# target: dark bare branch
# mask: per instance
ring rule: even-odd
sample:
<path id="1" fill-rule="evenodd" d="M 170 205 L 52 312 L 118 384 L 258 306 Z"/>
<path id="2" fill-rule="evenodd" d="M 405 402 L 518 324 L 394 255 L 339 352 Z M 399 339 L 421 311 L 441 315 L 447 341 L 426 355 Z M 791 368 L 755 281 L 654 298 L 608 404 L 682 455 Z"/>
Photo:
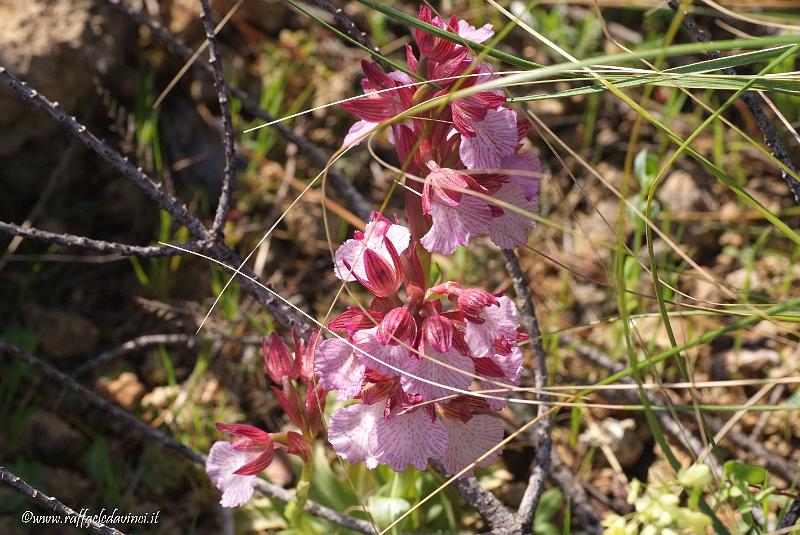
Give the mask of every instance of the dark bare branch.
<path id="1" fill-rule="evenodd" d="M 143 335 L 128 341 L 117 347 L 104 352 L 85 362 L 75 369 L 71 375 L 76 378 L 117 358 L 154 345 L 171 345 L 184 344 L 191 348 L 194 344 L 206 341 L 232 340 L 246 344 L 260 344 L 261 338 L 256 336 L 246 337 L 227 336 L 223 335 L 205 336 L 175 333 L 176 334 L 159 334 Z"/>
<path id="2" fill-rule="evenodd" d="M 221 190 L 215 215 L 209 234 L 210 243 L 224 241 L 223 230 L 231 205 L 236 169 L 236 161 L 235 142 L 230 107 L 229 89 L 224 76 L 220 52 L 217 42 L 210 7 L 207 0 L 200 0 L 201 8 L 201 16 L 208 41 L 209 55 L 209 61 L 218 98 L 223 131 L 223 141 L 225 157 L 224 173 Z"/>
<path id="3" fill-rule="evenodd" d="M 134 416 L 127 411 L 111 403 L 79 384 L 73 379 L 42 360 L 0 339 L 0 353 L 15 358 L 41 371 L 44 375 L 78 395 L 96 408 L 108 413 L 116 420 L 124 422 L 139 432 L 188 459 L 200 465 L 205 465 L 205 456 Z M 376 532 L 368 522 L 346 516 L 310 500 L 305 507 L 309 512 L 343 527 L 367 534 L 372 534 Z M 263 480 L 258 480 L 257 489 L 267 496 L 286 502 L 294 496 L 293 492 Z"/>
<path id="4" fill-rule="evenodd" d="M 580 522 L 582 528 L 591 535 L 601 535 L 603 531 L 600 516 L 592 505 L 586 491 L 583 486 L 574 476 L 568 467 L 555 450 L 551 450 L 550 471 L 550 476 L 570 502 L 573 512 Z"/>
<path id="5" fill-rule="evenodd" d="M 141 168 L 134 165 L 105 142 L 97 137 L 82 124 L 62 110 L 57 102 L 51 102 L 37 91 L 13 76 L 4 66 L 0 65 L 0 84 L 10 88 L 28 102 L 43 111 L 57 121 L 64 125 L 86 145 L 107 161 L 110 165 L 130 179 L 152 199 L 165 209 L 179 222 L 186 227 L 195 237 L 206 238 L 207 232 L 199 220 L 191 214 L 185 206 L 165 191 L 161 185 L 155 182 L 143 172 Z"/>
<path id="6" fill-rule="evenodd" d="M 104 0 L 139 24 L 149 28 L 155 37 L 180 56 L 185 61 L 190 60 L 193 54 L 193 50 L 157 22 L 153 20 L 143 11 L 126 5 L 120 0 Z M 327 176 L 334 188 L 354 213 L 364 220 L 368 220 L 372 209 L 362 194 L 336 169 L 330 167 Z M 285 124 L 280 122 L 272 125 L 276 132 L 288 141 L 297 145 L 300 153 L 309 158 L 313 164 L 321 168 L 329 167 L 329 159 L 318 146 L 303 136 L 298 134 Z M 241 102 L 243 108 L 247 113 L 268 123 L 276 119 L 269 113 L 260 107 L 257 101 L 240 88 L 234 85 L 229 85 L 231 94 Z M 208 76 L 212 76 L 210 64 L 199 62 L 194 65 Z"/>
<path id="7" fill-rule="evenodd" d="M 305 0 L 310 4 L 318 7 L 326 11 L 332 15 L 336 24 L 346 35 L 366 48 L 374 52 L 373 57 L 383 70 L 388 72 L 392 69 L 390 64 L 382 59 L 379 49 L 370 41 L 365 32 L 361 31 L 355 23 L 347 14 L 343 9 L 336 7 L 333 3 L 328 0 Z"/>
<path id="8" fill-rule="evenodd" d="M 209 235 L 202 223 L 181 203 L 165 191 L 162 187 L 105 142 L 98 138 L 83 125 L 60 109 L 57 103 L 52 103 L 34 89 L 14 77 L 0 65 L 0 83 L 17 92 L 21 97 L 66 126 L 74 135 L 137 185 L 151 198 L 183 225 L 199 240 L 207 240 Z M 243 265 L 239 278 L 243 289 L 251 295 L 281 323 L 288 328 L 295 327 L 305 336 L 309 333 L 310 327 L 306 319 L 295 311 L 291 305 L 277 298 L 269 287 L 263 287 L 257 282 L 257 278 L 249 267 Z M 242 265 L 241 259 L 222 243 L 215 243 L 206 251 L 208 256 L 228 266 L 238 267 Z"/>
<path id="9" fill-rule="evenodd" d="M 452 485 L 471 506 L 477 511 L 490 527 L 493 534 L 498 535 L 510 535 L 519 533 L 517 522 L 513 514 L 490 492 L 481 485 L 474 476 L 455 479 Z M 440 462 L 434 459 L 428 459 L 431 466 L 441 475 L 447 477 L 446 471 Z"/>
<path id="10" fill-rule="evenodd" d="M 45 494 L 30 485 L 21 478 L 15 475 L 2 466 L 0 466 L 0 482 L 31 498 L 41 505 L 61 516 L 70 517 L 74 519 L 64 524 L 77 526 L 83 528 L 87 528 L 97 533 L 108 535 L 124 535 L 124 533 L 111 527 L 101 523 L 95 522 L 88 516 L 79 513 L 64 504 L 54 497 Z"/>
<path id="11" fill-rule="evenodd" d="M 552 441 L 550 433 L 553 422 L 547 404 L 538 404 L 537 409 L 537 416 L 540 420 L 531 430 L 530 434 L 534 439 L 536 450 L 536 459 L 531 471 L 528 484 L 517 512 L 517 518 L 523 533 L 530 533 L 533 520 L 548 474 L 551 457 Z M 535 388 L 540 389 L 547 387 L 546 355 L 544 351 L 533 298 L 516 254 L 513 250 L 503 250 L 503 255 L 518 298 L 521 302 L 521 323 L 530 337 L 534 355 L 533 377 Z M 546 400 L 545 396 L 539 396 L 540 400 Z"/>
<path id="12" fill-rule="evenodd" d="M 744 92 L 741 97 L 753 115 L 764 137 L 765 142 L 777 159 L 794 173 L 799 173 L 782 142 L 775 128 L 767 116 L 756 93 L 752 92 Z M 681 8 L 679 0 L 667 0 L 670 8 L 677 12 L 683 12 L 683 25 L 698 42 L 710 42 L 709 37 L 698 25 L 691 14 Z M 783 169 L 781 169 L 781 177 L 789 187 L 796 203 L 800 204 L 800 183 Z M 718 50 L 707 50 L 707 55 L 712 59 L 717 59 L 722 56 Z M 727 67 L 722 70 L 727 75 L 734 76 L 738 73 L 734 67 Z"/>
<path id="13" fill-rule="evenodd" d="M 800 518 L 800 498 L 795 498 L 792 502 L 777 526 L 776 531 L 789 528 L 795 525 Z"/>
<path id="14" fill-rule="evenodd" d="M 30 227 L 26 227 L 0 221 L 0 232 L 13 236 L 18 236 L 44 242 L 50 244 L 79 247 L 85 249 L 99 252 L 124 256 L 133 256 L 145 258 L 152 257 L 172 256 L 186 254 L 179 250 L 168 246 L 137 246 L 92 239 L 87 237 L 63 233 L 54 233 Z M 197 251 L 202 249 L 202 242 L 194 242 L 180 245 L 182 248 Z"/>

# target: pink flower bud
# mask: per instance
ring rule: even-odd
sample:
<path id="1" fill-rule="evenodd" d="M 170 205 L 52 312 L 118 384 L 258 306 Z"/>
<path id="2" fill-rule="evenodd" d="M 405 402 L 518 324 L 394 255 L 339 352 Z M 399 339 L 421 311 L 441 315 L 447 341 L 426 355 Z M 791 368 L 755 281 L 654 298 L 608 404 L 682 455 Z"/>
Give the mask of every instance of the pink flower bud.
<path id="1" fill-rule="evenodd" d="M 262 357 L 265 370 L 273 381 L 279 384 L 283 384 L 283 378 L 291 376 L 294 368 L 294 363 L 289 348 L 275 332 L 270 334 L 269 341 L 262 339 Z"/>
<path id="2" fill-rule="evenodd" d="M 478 288 L 469 288 L 461 290 L 457 293 L 457 303 L 466 318 L 475 323 L 482 324 L 485 320 L 480 317 L 487 306 L 499 306 L 498 298 L 486 291 Z"/>
<path id="3" fill-rule="evenodd" d="M 379 342 L 384 345 L 397 345 L 402 342 L 407 343 L 416 339 L 417 327 L 416 322 L 412 314 L 404 307 L 398 307 L 389 312 L 384 318 L 379 327 L 376 334 Z"/>
<path id="4" fill-rule="evenodd" d="M 293 327 L 292 334 L 295 351 L 295 363 L 291 378 L 299 378 L 303 383 L 307 383 L 314 373 L 314 358 L 316 347 L 322 334 L 319 330 L 313 331 L 307 343 L 298 338 Z"/>
<path id="5" fill-rule="evenodd" d="M 383 313 L 373 310 L 363 310 L 358 307 L 350 307 L 335 318 L 329 321 L 328 326 L 330 330 L 338 333 L 351 335 L 360 330 L 371 328 L 380 323 Z"/>
<path id="6" fill-rule="evenodd" d="M 448 40 L 430 33 L 422 29 L 414 29 L 414 35 L 421 55 L 428 56 L 432 61 L 441 62 L 446 60 L 455 52 L 456 44 L 452 41 Z M 458 27 L 458 22 L 456 18 L 452 17 L 449 23 L 449 28 L 437 17 L 432 17 L 431 9 L 424 5 L 420 7 L 418 19 L 422 21 L 435 26 L 441 29 L 447 29 L 455 34 Z"/>
<path id="7" fill-rule="evenodd" d="M 384 297 L 396 292 L 402 283 L 402 275 L 400 266 L 396 264 L 392 266 L 380 255 L 370 249 L 366 249 L 364 253 L 365 257 L 365 269 L 367 276 L 368 283 L 367 288 L 375 295 L 379 297 Z"/>
<path id="8" fill-rule="evenodd" d="M 309 431 L 312 436 L 316 436 L 320 430 L 322 414 L 325 408 L 328 391 L 319 384 L 314 386 L 309 382 L 306 387 L 305 417 L 308 424 Z"/>
<path id="9" fill-rule="evenodd" d="M 306 463 L 311 462 L 312 456 L 311 448 L 308 442 L 301 434 L 291 431 L 287 432 L 288 440 L 288 445 L 287 452 L 296 455 L 302 459 Z"/>
<path id="10" fill-rule="evenodd" d="M 278 399 L 281 406 L 289 418 L 297 427 L 302 428 L 303 426 L 303 414 L 301 410 L 301 404 L 297 392 L 291 382 L 287 381 L 284 382 L 284 389 L 288 391 L 286 393 L 280 389 L 273 386 L 272 389 Z"/>
<path id="11" fill-rule="evenodd" d="M 417 251 L 417 244 L 413 243 L 407 250 L 403 258 L 404 272 L 408 284 L 416 286 L 423 289 L 426 285 L 425 275 Z M 407 287 L 406 292 L 407 297 L 409 297 L 409 290 Z"/>
<path id="12" fill-rule="evenodd" d="M 426 318 L 423 323 L 423 334 L 427 343 L 431 345 L 434 349 L 440 352 L 444 352 L 449 351 L 453 344 L 453 340 L 454 328 L 452 322 L 448 319 L 438 314 Z"/>

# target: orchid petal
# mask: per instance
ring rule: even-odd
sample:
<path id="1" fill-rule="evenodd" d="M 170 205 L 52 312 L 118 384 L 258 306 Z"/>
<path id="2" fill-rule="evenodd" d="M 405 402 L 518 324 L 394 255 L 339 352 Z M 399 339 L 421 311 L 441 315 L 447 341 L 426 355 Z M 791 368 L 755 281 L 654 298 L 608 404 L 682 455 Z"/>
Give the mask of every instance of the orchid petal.
<path id="1" fill-rule="evenodd" d="M 425 401 L 447 396 L 457 393 L 452 389 L 466 390 L 470 385 L 474 371 L 474 364 L 471 358 L 464 355 L 453 346 L 449 351 L 443 352 L 437 351 L 428 344 L 424 344 L 423 358 L 420 360 L 414 359 L 414 365 L 409 367 L 408 372 L 429 382 L 423 381 L 407 375 L 401 376 L 401 384 L 404 391 L 410 394 L 420 394 Z M 451 366 L 446 367 L 442 363 Z"/>
<path id="2" fill-rule="evenodd" d="M 517 146 L 517 128 L 515 112 L 505 108 L 501 108 L 497 110 L 488 110 L 484 119 L 471 125 L 475 133 L 474 137 L 462 136 L 459 152 L 462 161 L 468 169 L 482 169 L 486 170 L 499 169 L 505 157 L 514 153 Z"/>
<path id="3" fill-rule="evenodd" d="M 327 390 L 336 390 L 338 401 L 344 401 L 357 394 L 360 390 L 365 371 L 365 367 L 354 354 L 351 346 L 344 340 L 335 338 L 322 341 L 317 348 L 315 362 L 315 371 L 318 375 L 320 384 Z"/>
<path id="4" fill-rule="evenodd" d="M 428 464 L 428 459 L 432 457 L 437 458 L 443 456 L 447 447 L 447 434 L 445 426 L 437 419 L 433 421 L 425 410 L 416 410 L 408 413 L 393 415 L 387 419 L 379 420 L 377 427 L 377 442 L 376 458 L 379 463 L 389 465 L 394 471 L 404 471 L 409 464 L 419 470 L 424 470 Z"/>
<path id="5" fill-rule="evenodd" d="M 441 459 L 442 464 L 447 474 L 454 475 L 475 461 L 481 456 L 496 446 L 503 438 L 503 431 L 502 422 L 496 417 L 489 415 L 477 415 L 465 422 L 460 420 L 448 418 L 443 419 L 448 435 L 448 444 L 447 451 Z M 499 453 L 499 449 L 478 463 L 478 466 L 488 466 Z M 473 472 L 471 468 L 460 477 L 469 477 Z"/>
<path id="6" fill-rule="evenodd" d="M 518 322 L 516 309 L 512 300 L 506 296 L 500 296 L 498 300 L 499 306 L 489 306 L 485 307 L 480 317 L 485 321 L 480 324 L 466 321 L 466 339 L 473 356 L 477 358 L 495 355 L 495 341 L 499 339 L 516 341 Z"/>
<path id="7" fill-rule="evenodd" d="M 383 420 L 384 406 L 380 403 L 369 405 L 361 404 L 352 405 L 335 410 L 328 423 L 328 439 L 337 454 L 350 463 L 365 461 L 368 468 L 375 468 L 378 462 L 375 456 L 377 445 L 377 425 Z"/>
<path id="8" fill-rule="evenodd" d="M 240 451 L 236 450 L 231 443 L 224 441 L 217 441 L 212 446 L 206 461 L 206 471 L 209 477 L 216 487 L 222 494 L 220 504 L 225 507 L 239 507 L 245 504 L 253 495 L 255 484 L 255 476 L 237 475 L 234 472 L 259 457 L 259 453 Z"/>

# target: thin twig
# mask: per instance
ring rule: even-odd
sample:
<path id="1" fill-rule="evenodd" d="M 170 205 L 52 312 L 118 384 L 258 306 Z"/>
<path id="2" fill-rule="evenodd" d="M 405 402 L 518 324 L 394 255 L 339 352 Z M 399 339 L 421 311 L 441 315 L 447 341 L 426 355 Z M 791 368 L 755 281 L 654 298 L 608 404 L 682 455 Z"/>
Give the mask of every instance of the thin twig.
<path id="1" fill-rule="evenodd" d="M 550 435 L 552 424 L 551 412 L 546 404 L 539 404 L 537 408 L 537 416 L 540 420 L 531 431 L 530 435 L 534 436 L 536 451 L 536 459 L 517 513 L 517 518 L 523 534 L 530 532 L 536 510 L 547 478 L 551 460 L 552 439 Z M 547 386 L 546 356 L 543 346 L 533 298 L 516 254 L 513 250 L 505 249 L 502 252 L 518 298 L 521 302 L 521 323 L 530 337 L 534 355 L 533 377 L 535 387 L 540 390 Z"/>
<path id="2" fill-rule="evenodd" d="M 157 38 L 186 61 L 191 59 L 194 51 L 157 22 L 153 20 L 143 11 L 126 5 L 120 0 L 104 0 L 137 23 L 148 28 L 153 34 Z M 361 193 L 337 169 L 329 168 L 327 176 L 334 188 L 353 212 L 365 221 L 369 219 L 372 209 Z M 280 122 L 272 125 L 279 135 L 298 146 L 299 152 L 309 158 L 314 165 L 324 168 L 329 167 L 329 159 L 316 144 L 295 132 L 285 124 Z M 243 109 L 252 116 L 263 120 L 269 123 L 275 119 L 270 113 L 260 107 L 257 101 L 243 90 L 233 84 L 229 84 L 230 93 L 240 101 Z M 196 63 L 197 68 L 208 76 L 212 76 L 211 65 L 204 63 Z"/>
<path id="3" fill-rule="evenodd" d="M 245 344 L 256 344 L 260 343 L 261 338 L 256 336 L 248 337 L 241 337 L 218 335 L 212 337 L 177 333 L 175 334 L 159 334 L 143 335 L 128 341 L 117 347 L 102 353 L 86 361 L 72 371 L 71 376 L 76 378 L 91 370 L 103 365 L 117 358 L 150 346 L 159 345 L 185 344 L 191 348 L 193 344 L 206 341 L 230 339 Z"/>
<path id="4" fill-rule="evenodd" d="M 452 485 L 461 495 L 481 516 L 491 528 L 491 533 L 498 535 L 515 534 L 519 533 L 517 522 L 514 516 L 500 501 L 494 494 L 486 490 L 477 480 L 474 476 L 460 478 L 455 480 Z M 438 460 L 429 459 L 429 463 L 440 475 L 447 476 L 443 466 Z"/>
<path id="5" fill-rule="evenodd" d="M 63 524 L 68 525 L 74 525 L 75 527 L 88 528 L 97 533 L 108 535 L 124 535 L 124 533 L 104 524 L 92 521 L 91 515 L 84 515 L 75 511 L 61 502 L 56 498 L 45 494 L 30 485 L 21 478 L 15 475 L 2 466 L 0 466 L 0 482 L 4 483 L 19 492 L 33 499 L 38 503 L 60 515 L 72 519 L 68 521 L 64 520 Z M 54 522 L 47 522 L 51 524 Z"/>
<path id="6" fill-rule="evenodd" d="M 772 151 L 777 159 L 794 173 L 798 172 L 775 129 L 763 109 L 756 93 L 746 92 L 741 96 L 743 101 L 751 111 L 764 137 L 766 144 Z M 699 42 L 710 42 L 709 37 L 698 25 L 691 14 L 681 8 L 679 0 L 668 0 L 669 7 L 676 12 L 683 11 L 683 24 L 692 36 Z M 782 178 L 790 188 L 796 203 L 800 204 L 800 183 L 782 168 L 780 172 Z M 709 50 L 705 53 L 712 59 L 717 59 L 722 56 L 718 50 Z M 732 67 L 727 67 L 722 70 L 727 75 L 737 75 L 737 70 Z"/>
<path id="7" fill-rule="evenodd" d="M 165 191 L 160 184 L 155 182 L 139 168 L 133 165 L 117 151 L 96 136 L 74 118 L 62 111 L 56 103 L 52 103 L 37 91 L 11 75 L 4 67 L 0 66 L 0 85 L 4 85 L 15 91 L 24 99 L 66 126 L 79 139 L 124 175 L 130 179 L 151 198 L 183 225 L 197 238 L 204 241 L 208 239 L 208 231 L 198 219 L 181 203 Z M 288 304 L 278 299 L 269 291 L 252 280 L 255 276 L 249 267 L 243 266 L 239 271 L 242 288 L 251 295 L 281 323 L 288 328 L 294 327 L 304 336 L 310 332 L 310 324 Z M 224 244 L 215 243 L 206 251 L 210 257 L 229 266 L 242 266 L 242 260 Z"/>
<path id="8" fill-rule="evenodd" d="M 144 258 L 181 255 L 186 253 L 169 246 L 137 246 L 92 239 L 87 237 L 63 233 L 55 233 L 31 227 L 26 227 L 0 221 L 0 232 L 13 236 L 18 236 L 44 242 L 50 244 L 79 247 L 89 250 L 105 253 L 126 256 L 134 256 Z M 194 242 L 179 245 L 182 247 L 194 251 L 202 249 L 202 242 Z"/>
<path id="9" fill-rule="evenodd" d="M 789 507 L 776 528 L 776 531 L 794 526 L 800 518 L 800 497 L 793 500 Z"/>
<path id="10" fill-rule="evenodd" d="M 47 377 L 75 393 L 100 410 L 110 413 L 115 419 L 124 422 L 138 431 L 197 464 L 204 465 L 206 457 L 202 454 L 185 445 L 163 432 L 150 426 L 127 411 L 111 403 L 79 384 L 73 379 L 42 360 L 0 339 L 0 353 L 16 358 L 43 372 Z M 376 533 L 369 522 L 346 516 L 310 500 L 306 504 L 306 510 L 312 514 L 346 528 L 368 534 Z M 293 498 L 293 492 L 263 480 L 257 479 L 256 488 L 266 496 L 287 502 Z"/>
<path id="11" fill-rule="evenodd" d="M 51 102 L 37 91 L 18 79 L 8 72 L 4 66 L 0 65 L 0 84 L 13 90 L 31 104 L 43 111 L 59 122 L 63 124 L 85 144 L 103 158 L 117 170 L 129 178 L 152 199 L 170 213 L 175 219 L 188 228 L 193 235 L 199 238 L 206 238 L 207 232 L 199 220 L 192 215 L 184 205 L 165 191 L 161 185 L 155 182 L 143 172 L 142 167 L 136 167 L 118 152 L 91 132 L 82 124 L 62 110 L 57 102 Z"/>
<path id="12" fill-rule="evenodd" d="M 374 57 L 376 61 L 385 72 L 392 70 L 391 65 L 381 58 L 379 48 L 372 43 L 367 37 L 365 32 L 361 31 L 358 27 L 343 9 L 337 7 L 328 0 L 306 0 L 307 3 L 318 7 L 326 11 L 332 15 L 336 24 L 346 35 L 366 48 L 375 52 Z"/>
<path id="13" fill-rule="evenodd" d="M 550 476 L 556 483 L 571 505 L 572 510 L 580 522 L 582 528 L 591 535 L 599 535 L 603 533 L 600 516 L 592 505 L 584 487 L 575 477 L 556 451 L 552 449 L 550 464 Z"/>
<path id="14" fill-rule="evenodd" d="M 211 10 L 207 0 L 200 0 L 201 8 L 201 16 L 205 30 L 209 51 L 209 62 L 213 75 L 214 84 L 218 98 L 223 131 L 223 141 L 225 157 L 224 175 L 215 216 L 209 234 L 210 243 L 218 242 L 224 240 L 223 232 L 225 223 L 230 209 L 236 170 L 236 161 L 235 142 L 230 107 L 229 89 L 225 79 L 221 61 L 220 51 L 217 45 L 215 29 L 211 16 Z"/>

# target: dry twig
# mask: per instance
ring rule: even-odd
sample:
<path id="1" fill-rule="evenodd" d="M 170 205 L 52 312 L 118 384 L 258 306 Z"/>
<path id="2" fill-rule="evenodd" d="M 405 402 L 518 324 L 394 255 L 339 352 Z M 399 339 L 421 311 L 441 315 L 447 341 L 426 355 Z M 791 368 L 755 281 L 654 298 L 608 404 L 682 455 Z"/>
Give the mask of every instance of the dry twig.
<path id="1" fill-rule="evenodd" d="M 523 534 L 530 532 L 534 516 L 547 478 L 551 460 L 552 441 L 550 434 L 552 423 L 549 406 L 540 403 L 537 407 L 537 416 L 540 420 L 529 433 L 534 439 L 536 450 L 536 460 L 532 468 L 529 482 L 522 499 L 516 516 Z M 544 350 L 533 298 L 516 254 L 513 250 L 503 250 L 502 252 L 518 298 L 521 302 L 521 311 L 520 320 L 531 340 L 534 356 L 533 374 L 535 387 L 540 390 L 547 386 L 546 356 Z"/>
<path id="2" fill-rule="evenodd" d="M 124 422 L 141 433 L 197 464 L 204 465 L 206 457 L 202 454 L 185 445 L 163 432 L 150 426 L 127 411 L 111 403 L 78 383 L 73 379 L 42 360 L 0 339 L 0 354 L 4 354 L 19 360 L 43 372 L 47 377 L 78 395 L 95 407 L 112 415 L 115 420 Z M 373 534 L 374 530 L 368 522 L 347 516 L 309 500 L 305 509 L 312 514 L 346 528 L 366 534 Z M 256 488 L 266 496 L 287 502 L 294 496 L 293 492 L 263 480 L 257 480 Z"/>
<path id="3" fill-rule="evenodd" d="M 777 159 L 795 174 L 799 171 L 792 161 L 777 132 L 764 111 L 757 95 L 752 92 L 744 92 L 741 97 L 755 118 L 767 145 L 772 151 Z M 681 8 L 679 0 L 668 0 L 669 7 L 676 12 L 683 12 L 683 25 L 698 42 L 709 42 L 709 37 L 698 25 L 691 14 Z M 789 187 L 796 203 L 800 204 L 800 183 L 783 169 L 781 169 L 781 176 Z M 712 59 L 717 59 L 722 56 L 718 50 L 708 50 L 707 55 Z M 727 75 L 734 76 L 738 73 L 734 67 L 727 67 L 722 70 Z"/>
<path id="4" fill-rule="evenodd" d="M 225 222 L 230 209 L 236 170 L 236 161 L 235 142 L 230 107 L 229 89 L 225 79 L 222 66 L 209 4 L 207 0 L 200 0 L 201 8 L 201 16 L 205 30 L 209 51 L 209 62 L 213 75 L 213 79 L 218 98 L 223 131 L 223 141 L 225 157 L 224 173 L 221 190 L 215 215 L 209 234 L 209 244 L 224 241 L 223 231 Z"/>
<path id="5" fill-rule="evenodd" d="M 127 5 L 120 0 L 104 0 L 139 24 L 149 28 L 153 35 L 187 62 L 191 59 L 193 52 L 189 47 L 141 10 Z M 339 194 L 346 202 L 350 209 L 365 221 L 369 219 L 372 209 L 361 193 L 337 169 L 329 168 L 327 175 L 328 179 Z M 298 146 L 300 153 L 308 157 L 314 165 L 324 168 L 328 168 L 330 159 L 312 142 L 303 136 L 298 134 L 281 122 L 272 125 L 279 135 Z M 245 91 L 234 85 L 229 85 L 231 94 L 240 101 L 243 109 L 250 115 L 261 119 L 268 123 L 276 120 L 273 116 L 259 106 L 258 102 L 248 95 Z M 206 75 L 212 76 L 211 65 L 203 63 L 194 64 Z"/>
<path id="6" fill-rule="evenodd" d="M 97 533 L 108 535 L 124 535 L 124 533 L 104 524 L 93 521 L 89 516 L 82 515 L 64 504 L 54 497 L 45 494 L 28 484 L 21 478 L 15 475 L 2 466 L 0 466 L 0 482 L 4 483 L 17 491 L 33 499 L 41 505 L 64 517 L 72 517 L 76 520 L 63 522 L 68 525 L 73 525 L 81 527 L 86 527 Z"/>

